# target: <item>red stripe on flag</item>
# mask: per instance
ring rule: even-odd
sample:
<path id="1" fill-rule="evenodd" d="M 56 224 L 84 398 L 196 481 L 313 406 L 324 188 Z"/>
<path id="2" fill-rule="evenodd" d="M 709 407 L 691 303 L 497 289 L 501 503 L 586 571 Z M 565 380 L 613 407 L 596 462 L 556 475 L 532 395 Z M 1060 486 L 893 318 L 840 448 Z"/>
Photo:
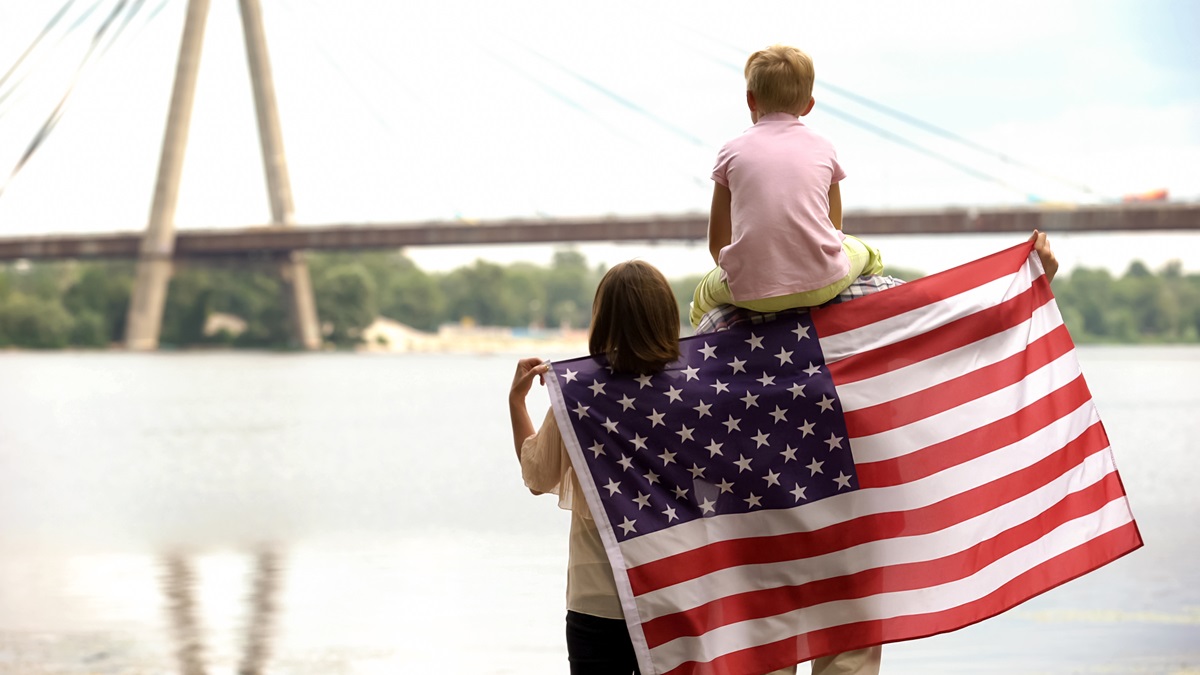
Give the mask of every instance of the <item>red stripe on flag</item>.
<path id="1" fill-rule="evenodd" d="M 860 488 L 873 488 L 894 486 L 923 478 L 1005 447 L 1029 436 L 1075 410 L 1092 398 L 1082 374 L 1074 380 L 1010 415 L 957 436 L 892 459 L 855 464 Z M 858 433 L 847 424 L 851 448 Z"/>
<path id="2" fill-rule="evenodd" d="M 926 332 L 874 349 L 857 353 L 827 364 L 835 385 L 864 380 L 963 347 L 1027 321 L 1036 309 L 1052 299 L 1049 285 L 1043 276 L 1035 280 L 1029 289 L 998 304 L 949 322 Z M 818 338 L 825 336 L 817 329 Z"/>
<path id="3" fill-rule="evenodd" d="M 939 612 L 905 616 L 853 624 L 845 624 L 784 639 L 776 642 L 728 653 L 709 662 L 685 662 L 663 675 L 753 675 L 831 654 L 849 651 L 881 643 L 929 636 L 957 629 L 988 618 L 1093 570 L 1139 548 L 1143 543 L 1135 523 L 1130 522 L 1036 566 L 1016 577 L 995 591 L 973 602 Z"/>
<path id="4" fill-rule="evenodd" d="M 993 364 L 894 400 L 843 413 L 851 437 L 867 436 L 897 428 L 946 411 L 1021 381 L 1029 374 L 1071 351 L 1074 346 L 1065 326 L 1061 325 L 1028 345 L 1026 349 Z"/>
<path id="5" fill-rule="evenodd" d="M 1088 456 L 1109 446 L 1103 427 L 1097 422 L 1081 435 L 1056 452 L 1025 468 L 925 507 L 907 511 L 877 513 L 806 532 L 719 541 L 629 568 L 627 572 L 635 597 L 724 569 L 746 565 L 773 563 L 817 556 L 876 540 L 935 532 L 997 508 L 1049 483 L 1079 464 Z"/>
<path id="6" fill-rule="evenodd" d="M 1037 515 L 965 550 L 938 559 L 893 565 L 797 585 L 733 594 L 691 609 L 644 622 L 643 628 L 649 647 L 654 648 L 680 637 L 698 636 L 725 625 L 777 615 L 830 602 L 937 586 L 969 577 L 996 561 L 1040 539 L 1056 527 L 1094 512 L 1112 500 L 1124 496 L 1116 473 L 1110 473 L 1102 480 L 1084 489 L 1066 496 Z"/>
<path id="7" fill-rule="evenodd" d="M 813 310 L 812 319 L 818 335 L 827 336 L 857 329 L 954 296 L 1008 275 L 1021 268 L 1021 261 L 1027 259 L 1033 244 L 1025 243 L 988 256 L 970 264 L 953 268 L 888 290 L 884 295 L 874 294 L 854 299 L 852 303 L 841 303 Z"/>

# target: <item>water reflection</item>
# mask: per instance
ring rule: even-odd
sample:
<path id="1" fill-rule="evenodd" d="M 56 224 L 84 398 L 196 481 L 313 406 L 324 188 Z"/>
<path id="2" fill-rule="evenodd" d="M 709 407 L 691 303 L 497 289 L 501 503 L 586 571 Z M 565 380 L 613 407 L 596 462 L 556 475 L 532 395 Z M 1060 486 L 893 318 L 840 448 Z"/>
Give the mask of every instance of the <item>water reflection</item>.
<path id="1" fill-rule="evenodd" d="M 163 593 L 166 599 L 172 634 L 176 644 L 175 653 L 181 675 L 207 675 L 204 632 L 198 618 L 196 596 L 198 583 L 194 568 L 195 555 L 177 551 L 164 555 L 161 560 Z M 263 547 L 254 552 L 250 592 L 247 597 L 247 620 L 243 648 L 237 673 L 241 675 L 260 675 L 265 672 L 275 628 L 283 556 L 272 547 Z"/>

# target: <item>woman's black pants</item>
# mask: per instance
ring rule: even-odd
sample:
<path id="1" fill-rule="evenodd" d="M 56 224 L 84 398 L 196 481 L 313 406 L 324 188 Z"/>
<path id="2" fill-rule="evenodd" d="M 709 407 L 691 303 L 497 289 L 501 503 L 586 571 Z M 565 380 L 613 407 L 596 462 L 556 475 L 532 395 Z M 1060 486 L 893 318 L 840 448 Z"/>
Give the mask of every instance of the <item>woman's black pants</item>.
<path id="1" fill-rule="evenodd" d="M 624 620 L 602 618 L 568 610 L 566 618 L 566 639 L 571 675 L 640 675 L 632 643 Z"/>

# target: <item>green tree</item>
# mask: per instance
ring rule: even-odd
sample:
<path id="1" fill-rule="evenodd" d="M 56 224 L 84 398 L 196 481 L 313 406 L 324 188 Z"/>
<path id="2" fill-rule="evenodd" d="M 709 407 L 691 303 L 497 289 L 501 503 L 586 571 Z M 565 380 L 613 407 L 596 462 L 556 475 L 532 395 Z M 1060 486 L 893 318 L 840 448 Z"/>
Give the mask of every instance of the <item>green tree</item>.
<path id="1" fill-rule="evenodd" d="M 123 341 L 125 325 L 134 277 L 134 266 L 129 263 L 106 263 L 90 263 L 82 267 L 78 278 L 67 290 L 63 296 L 63 305 L 77 320 L 84 315 L 93 315 L 99 318 L 104 343 Z M 87 346 L 97 346 L 94 336 L 89 336 L 85 342 L 78 341 L 73 330 L 72 344 Z"/>
<path id="2" fill-rule="evenodd" d="M 546 307 L 548 311 L 546 317 L 547 324 L 555 326 L 583 327 L 590 323 L 591 302 L 599 279 L 588 267 L 585 257 L 576 250 L 565 249 L 554 252 L 550 269 L 545 282 Z"/>
<path id="3" fill-rule="evenodd" d="M 445 309 L 445 301 L 437 281 L 402 254 L 397 254 L 387 260 L 386 271 L 376 278 L 379 295 L 379 310 L 382 315 L 421 330 L 434 330 L 442 322 Z"/>
<path id="4" fill-rule="evenodd" d="M 440 286 L 446 301 L 447 318 L 451 320 L 470 320 L 479 325 L 510 325 L 506 309 L 510 304 L 509 290 L 505 284 L 505 267 L 478 259 L 471 266 L 455 269 L 440 278 Z"/>
<path id="5" fill-rule="evenodd" d="M 68 346 L 73 322 L 71 316 L 56 298 L 49 299 L 11 292 L 0 307 L 0 347 L 8 345 L 27 348 L 48 349 L 58 349 Z"/>
<path id="6" fill-rule="evenodd" d="M 289 320 L 284 287 L 278 275 L 278 267 L 272 263 L 265 263 L 249 269 L 221 270 L 214 271 L 208 305 L 209 311 L 235 315 L 246 321 L 246 329 L 233 340 L 236 346 L 263 348 L 282 348 L 295 345 Z M 217 342 L 223 339 L 214 337 Z"/>
<path id="7" fill-rule="evenodd" d="M 212 294 L 212 283 L 209 270 L 197 267 L 185 267 L 176 269 L 168 287 L 167 297 L 164 306 L 159 339 L 160 344 L 166 346 L 186 346 L 204 343 L 204 329 L 210 310 L 210 301 Z"/>
<path id="8" fill-rule="evenodd" d="M 84 310 L 74 314 L 69 336 L 70 345 L 82 347 L 107 347 L 110 343 L 110 333 L 104 316 L 97 312 L 90 310 Z"/>
<path id="9" fill-rule="evenodd" d="M 313 285 L 317 299 L 317 308 L 322 324 L 328 327 L 327 338 L 336 345 L 351 345 L 360 342 L 362 331 L 374 321 L 378 313 L 375 295 L 375 282 L 364 266 L 357 263 L 334 266 L 323 272 Z"/>
<path id="10" fill-rule="evenodd" d="M 555 324 L 556 320 L 553 316 L 553 308 L 548 307 L 550 290 L 545 268 L 527 263 L 518 263 L 506 267 L 505 287 L 501 296 L 505 303 L 504 312 L 507 326 L 545 327 L 548 323 Z M 574 319 L 575 304 L 570 304 L 562 309 L 566 314 L 566 320 Z"/>
<path id="11" fill-rule="evenodd" d="M 1054 285 L 1054 292 L 1060 306 L 1072 308 L 1078 317 L 1079 325 L 1068 323 L 1068 328 L 1077 339 L 1084 341 L 1094 338 L 1104 339 L 1116 334 L 1110 324 L 1112 319 L 1110 315 L 1113 308 L 1113 290 L 1114 280 L 1107 270 L 1082 268 L 1076 268 L 1067 278 L 1058 277 Z"/>
<path id="12" fill-rule="evenodd" d="M 77 264 L 72 261 L 58 263 L 27 263 L 21 266 L 14 265 L 9 280 L 12 290 L 27 296 L 44 300 L 59 300 L 63 291 L 69 283 L 70 276 Z"/>

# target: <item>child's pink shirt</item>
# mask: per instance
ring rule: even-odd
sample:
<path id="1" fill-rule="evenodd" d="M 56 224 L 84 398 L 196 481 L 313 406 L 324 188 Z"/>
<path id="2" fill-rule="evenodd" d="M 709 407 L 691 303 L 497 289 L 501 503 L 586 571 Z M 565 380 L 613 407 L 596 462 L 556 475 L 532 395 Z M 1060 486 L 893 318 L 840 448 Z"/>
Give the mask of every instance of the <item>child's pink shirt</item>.
<path id="1" fill-rule="evenodd" d="M 735 302 L 784 296 L 823 288 L 845 276 L 849 270 L 849 261 L 842 248 L 843 235 L 830 221 L 828 190 L 845 177 L 832 144 L 788 113 L 769 113 L 721 149 L 711 178 L 731 190 L 731 243 L 720 250 L 718 263 Z"/>

